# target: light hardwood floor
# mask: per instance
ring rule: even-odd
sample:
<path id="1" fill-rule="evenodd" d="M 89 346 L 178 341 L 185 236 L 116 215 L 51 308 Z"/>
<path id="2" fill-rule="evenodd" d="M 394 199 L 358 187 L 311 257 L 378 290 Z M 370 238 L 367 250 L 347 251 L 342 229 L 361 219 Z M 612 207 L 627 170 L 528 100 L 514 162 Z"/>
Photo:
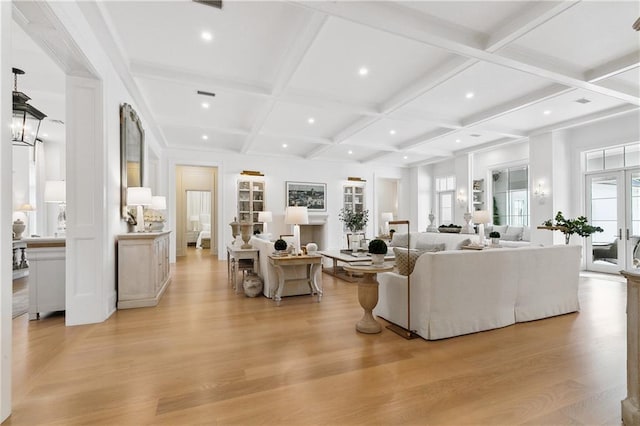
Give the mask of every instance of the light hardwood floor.
<path id="1" fill-rule="evenodd" d="M 238 296 L 227 285 L 226 264 L 193 251 L 173 267 L 173 281 L 158 307 L 117 311 L 106 323 L 65 328 L 61 314 L 29 323 L 25 315 L 14 320 L 14 409 L 6 425 L 79 424 L 139 425 L 147 424 L 336 425 L 366 424 L 445 425 L 474 424 L 500 425 L 603 424 L 620 425 L 620 400 L 626 396 L 625 287 L 621 281 L 582 277 L 580 291 L 582 312 L 439 341 L 405 340 L 385 329 L 378 336 L 356 333 L 354 326 L 363 313 L 357 301 L 356 286 L 323 274 L 324 296 L 320 304 L 311 296 L 287 297 L 278 309 L 270 299 Z"/>

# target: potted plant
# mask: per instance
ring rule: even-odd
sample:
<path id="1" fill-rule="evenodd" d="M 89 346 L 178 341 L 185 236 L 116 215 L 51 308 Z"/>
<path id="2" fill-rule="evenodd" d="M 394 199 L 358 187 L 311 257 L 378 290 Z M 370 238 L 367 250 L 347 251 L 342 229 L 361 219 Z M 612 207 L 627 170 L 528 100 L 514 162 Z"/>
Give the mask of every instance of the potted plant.
<path id="1" fill-rule="evenodd" d="M 489 233 L 489 238 L 491 238 L 492 245 L 496 246 L 499 245 L 499 240 L 501 236 L 499 232 L 495 231 L 493 231 Z"/>
<path id="2" fill-rule="evenodd" d="M 287 243 L 286 241 L 282 239 L 277 239 L 274 244 L 274 248 L 276 251 L 275 255 L 285 255 L 287 252 Z"/>
<path id="3" fill-rule="evenodd" d="M 380 265 L 384 263 L 384 257 L 387 252 L 387 244 L 383 240 L 377 239 L 373 239 L 375 240 L 370 241 L 368 248 L 372 258 L 372 265 Z"/>
<path id="4" fill-rule="evenodd" d="M 584 216 L 579 216 L 574 219 L 566 219 L 560 210 L 555 217 L 555 224 L 550 220 L 545 221 L 543 225 L 545 229 L 556 230 L 560 230 L 565 236 L 565 244 L 569 244 L 571 235 L 576 234 L 582 237 L 589 237 L 591 234 L 604 231 L 601 227 L 589 225 L 587 218 Z"/>
<path id="5" fill-rule="evenodd" d="M 368 221 L 368 210 L 359 211 L 355 211 L 351 209 L 344 208 L 339 211 L 339 219 L 344 222 L 345 227 L 352 233 L 354 234 L 348 241 L 350 241 L 352 246 L 350 248 L 355 250 L 359 247 L 360 243 L 359 239 L 355 237 L 355 233 L 359 232 L 363 231 Z"/>

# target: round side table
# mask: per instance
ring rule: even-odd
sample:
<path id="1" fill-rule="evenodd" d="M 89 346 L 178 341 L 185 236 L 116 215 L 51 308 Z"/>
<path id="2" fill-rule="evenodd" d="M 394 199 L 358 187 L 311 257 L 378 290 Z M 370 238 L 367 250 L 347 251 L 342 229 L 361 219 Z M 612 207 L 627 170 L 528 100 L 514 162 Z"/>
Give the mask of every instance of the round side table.
<path id="1" fill-rule="evenodd" d="M 363 273 L 363 279 L 358 282 L 358 297 L 360 305 L 364 310 L 364 314 L 361 320 L 356 323 L 356 330 L 360 332 L 369 334 L 380 333 L 382 329 L 381 325 L 377 322 L 373 316 L 372 311 L 378 303 L 378 285 L 376 274 L 382 272 L 387 272 L 393 270 L 393 264 L 386 264 L 380 265 L 345 265 L 344 269 L 351 272 Z"/>

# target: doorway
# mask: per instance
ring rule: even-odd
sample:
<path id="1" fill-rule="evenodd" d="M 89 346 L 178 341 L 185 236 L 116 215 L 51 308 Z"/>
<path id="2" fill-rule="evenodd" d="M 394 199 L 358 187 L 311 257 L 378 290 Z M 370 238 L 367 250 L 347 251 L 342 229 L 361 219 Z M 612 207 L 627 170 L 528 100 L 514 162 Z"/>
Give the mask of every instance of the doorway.
<path id="1" fill-rule="evenodd" d="M 189 245 L 203 249 L 203 254 L 218 255 L 217 236 L 217 175 L 218 171 L 216 167 L 177 165 L 176 171 L 176 256 L 186 256 Z"/>
<path id="2" fill-rule="evenodd" d="M 605 231 L 593 234 L 591 238 L 587 239 L 587 270 L 611 273 L 617 273 L 622 269 L 640 268 L 640 168 L 629 169 L 591 174 L 586 176 L 587 204 L 587 216 L 594 226 L 599 226 Z"/>

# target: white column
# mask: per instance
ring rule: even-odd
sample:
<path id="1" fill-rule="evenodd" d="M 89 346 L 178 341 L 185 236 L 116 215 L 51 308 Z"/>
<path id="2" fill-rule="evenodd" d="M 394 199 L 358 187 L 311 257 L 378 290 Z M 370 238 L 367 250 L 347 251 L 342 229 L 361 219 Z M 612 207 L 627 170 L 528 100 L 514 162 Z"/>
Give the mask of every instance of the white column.
<path id="1" fill-rule="evenodd" d="M 116 277 L 110 277 L 113 270 L 108 263 L 109 254 L 107 250 L 108 246 L 116 243 L 108 236 L 107 199 L 108 182 L 107 177 L 108 159 L 104 126 L 103 95 L 102 84 L 99 80 L 68 76 L 66 82 L 66 134 L 67 138 L 66 163 L 67 198 L 66 267 L 66 325 L 73 325 L 100 322 L 105 320 L 115 308 L 114 282 Z M 113 115 L 118 111 L 111 111 Z"/>
<path id="2" fill-rule="evenodd" d="M 12 363 L 12 285 L 11 242 L 10 226 L 12 214 L 12 145 L 8 142 L 11 138 L 10 130 L 12 102 L 11 92 L 13 88 L 10 70 L 12 66 L 11 55 L 11 21 L 12 2 L 0 2 L 0 71 L 0 133 L 0 174 L 2 178 L 0 182 L 0 225 L 0 242 L 0 300 L 0 421 L 4 421 L 11 413 Z"/>
<path id="3" fill-rule="evenodd" d="M 633 271 L 623 271 L 622 273 L 627 279 L 627 396 L 622 402 L 622 420 L 625 425 L 640 425 L 640 367 L 639 363 L 640 347 L 640 274 Z"/>

